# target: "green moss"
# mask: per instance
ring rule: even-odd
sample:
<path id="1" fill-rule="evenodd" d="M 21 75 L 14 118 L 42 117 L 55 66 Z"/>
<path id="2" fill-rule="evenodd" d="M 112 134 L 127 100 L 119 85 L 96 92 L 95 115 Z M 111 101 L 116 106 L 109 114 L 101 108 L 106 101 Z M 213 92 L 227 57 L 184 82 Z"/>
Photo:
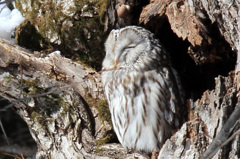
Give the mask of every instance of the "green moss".
<path id="1" fill-rule="evenodd" d="M 63 106 L 61 107 L 66 107 L 66 103 L 64 99 L 62 97 L 58 97 L 56 101 L 57 101 L 58 105 Z"/>
<path id="2" fill-rule="evenodd" d="M 111 118 L 111 116 L 108 105 L 107 100 L 100 100 L 96 102 L 95 105 L 98 111 L 98 115 L 100 119 L 102 122 L 107 121 L 108 123 L 108 124 L 112 125 Z M 107 131 L 101 139 L 97 140 L 97 146 L 98 146 L 108 143 L 115 142 L 117 139 L 115 134 L 112 128 L 111 130 Z"/>
<path id="3" fill-rule="evenodd" d="M 31 114 L 31 119 L 32 119 L 36 122 L 40 123 L 40 126 L 41 124 L 44 128 L 47 124 L 46 123 L 46 120 L 43 119 L 45 119 L 42 114 L 35 111 L 34 110 Z"/>
<path id="4" fill-rule="evenodd" d="M 107 100 L 103 99 L 101 100 L 90 97 L 92 96 L 86 92 L 84 93 L 86 94 L 85 99 L 86 101 L 90 107 L 96 107 L 97 111 L 98 111 L 98 115 L 100 119 L 102 122 L 106 121 L 111 125 L 112 125 L 111 118 L 111 116 L 108 105 Z"/>
<path id="5" fill-rule="evenodd" d="M 6 80 L 7 84 L 14 78 L 14 77 L 10 75 L 8 76 L 4 76 L 4 77 L 7 81 Z"/>
<path id="6" fill-rule="evenodd" d="M 32 113 L 30 112 L 35 112 L 39 113 L 40 117 L 47 117 L 51 116 L 51 114 L 57 111 L 62 107 L 65 107 L 66 105 L 65 101 L 64 100 L 59 94 L 49 93 L 48 92 L 53 88 L 44 88 L 40 86 L 39 85 L 40 82 L 36 79 L 32 80 L 26 80 L 24 79 L 20 80 L 19 78 L 19 86 L 23 93 L 23 96 L 29 97 L 34 96 L 35 106 L 35 107 L 29 109 L 30 114 Z M 36 106 L 40 104 L 42 107 L 40 108 Z M 24 101 L 24 102 L 28 103 L 29 98 L 28 100 Z M 45 95 L 40 95 L 43 94 Z"/>
<path id="7" fill-rule="evenodd" d="M 21 3 L 23 2 L 17 1 L 15 2 L 16 8 L 18 8 L 20 11 L 23 10 L 22 5 Z"/>
<path id="8" fill-rule="evenodd" d="M 106 121 L 110 124 L 112 124 L 111 121 L 111 116 L 108 105 L 107 100 L 99 100 L 96 104 L 96 109 L 97 107 L 99 117 L 101 121 Z"/>
<path id="9" fill-rule="evenodd" d="M 49 128 L 46 126 L 50 125 L 48 124 L 56 121 L 55 117 L 53 117 L 53 114 L 58 113 L 58 116 L 62 119 L 69 115 L 66 114 L 70 113 L 74 113 L 74 107 L 69 106 L 65 101 L 66 100 L 62 97 L 56 94 L 47 94 L 49 95 L 34 98 L 35 100 L 35 107 L 29 107 L 27 110 L 30 115 L 31 115 L 31 119 L 33 119 L 35 123 L 41 124 L 39 125 L 45 130 Z M 70 115 L 69 122 L 71 123 L 73 122 L 71 117 Z M 59 109 L 63 109 L 64 110 L 59 110 Z M 41 107 L 38 106 L 40 105 Z"/>
<path id="10" fill-rule="evenodd" d="M 109 130 L 111 131 L 107 131 L 104 135 L 104 137 L 98 140 L 97 141 L 97 145 L 98 147 L 107 143 L 110 143 L 116 140 L 116 136 L 113 131 L 114 130 Z"/>
<path id="11" fill-rule="evenodd" d="M 52 95 L 48 95 L 42 98 L 42 99 L 44 102 L 44 104 L 41 111 L 47 115 L 45 116 L 49 116 L 53 113 L 58 111 L 61 107 L 61 105 L 60 104 L 63 104 L 61 103 L 59 104 L 59 100 L 60 101 L 61 101 L 61 97 L 53 97 Z"/>
<path id="12" fill-rule="evenodd" d="M 36 119 L 39 115 L 39 113 L 38 113 L 34 111 L 33 113 L 32 111 L 31 115 L 30 113 L 31 119 Z"/>
<path id="13" fill-rule="evenodd" d="M 18 81 L 19 85 L 25 94 L 26 93 L 27 95 L 31 95 L 39 93 L 39 94 L 43 92 L 44 91 L 39 85 L 39 83 L 37 79 L 30 80 L 20 79 Z"/>
<path id="14" fill-rule="evenodd" d="M 19 45 L 24 47 L 38 51 L 45 49 L 52 49 L 52 47 L 45 39 L 36 29 L 31 23 L 30 21 L 25 20 L 20 26 L 16 28 L 16 35 L 15 39 L 17 40 Z"/>
<path id="15" fill-rule="evenodd" d="M 108 100 L 103 99 L 99 100 L 99 99 L 92 98 L 91 95 L 86 92 L 85 91 L 86 96 L 84 97 L 86 101 L 90 107 L 96 107 L 96 108 L 98 112 L 98 116 L 102 122 L 107 121 L 108 123 L 108 124 L 112 125 L 111 118 L 111 116 L 109 108 L 107 101 Z"/>
<path id="16" fill-rule="evenodd" d="M 110 0 L 99 0 L 97 4 L 96 4 L 99 8 L 99 15 L 101 24 L 104 25 L 104 20 L 106 15 L 107 9 L 110 3 Z"/>
<path id="17" fill-rule="evenodd" d="M 94 103 L 94 104 L 96 107 L 98 111 L 98 115 L 100 119 L 102 122 L 107 121 L 108 123 L 108 124 L 112 125 L 111 116 L 109 109 L 109 107 L 107 101 L 108 100 L 99 100 Z M 118 141 L 113 129 L 108 130 L 110 131 L 106 131 L 106 132 L 101 139 L 97 140 L 97 153 L 101 153 L 101 151 L 98 147 L 107 143 L 114 143 Z"/>
<path id="18" fill-rule="evenodd" d="M 63 5 L 60 3 L 56 4 L 54 0 L 44 1 L 44 5 L 41 1 L 31 1 L 31 7 L 26 7 L 23 5 L 29 4 L 29 1 L 25 0 L 20 1 L 16 1 L 16 5 L 18 9 L 22 12 L 26 19 L 26 21 L 17 29 L 16 33 L 17 37 L 16 38 L 19 44 L 29 49 L 40 51 L 45 50 L 60 50 L 63 55 L 74 60 L 76 59 L 80 60 L 85 64 L 97 69 L 98 71 L 101 67 L 101 62 L 104 56 L 104 50 L 103 45 L 106 38 L 106 33 L 104 30 L 104 18 L 106 17 L 106 13 L 110 0 L 99 0 L 101 1 L 93 0 L 88 0 L 74 1 L 75 5 L 71 7 L 68 11 L 72 12 L 71 17 L 63 13 Z M 83 17 L 82 14 L 84 12 L 92 13 L 92 17 Z M 55 39 L 55 41 L 51 40 Z"/>

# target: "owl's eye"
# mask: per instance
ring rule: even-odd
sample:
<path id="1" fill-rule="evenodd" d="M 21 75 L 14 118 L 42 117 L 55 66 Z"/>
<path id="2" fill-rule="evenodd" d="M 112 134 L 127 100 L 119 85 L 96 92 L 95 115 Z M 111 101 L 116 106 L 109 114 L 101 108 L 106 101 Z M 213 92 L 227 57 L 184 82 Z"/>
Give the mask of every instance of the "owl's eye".
<path id="1" fill-rule="evenodd" d="M 136 45 L 134 44 L 130 44 L 126 46 L 123 50 L 123 55 L 121 55 L 125 57 L 131 48 L 132 49 L 136 47 Z"/>
<path id="2" fill-rule="evenodd" d="M 126 57 L 126 56 L 129 51 L 129 49 L 135 48 L 137 46 L 134 44 L 130 43 L 130 44 L 124 47 L 122 51 L 122 56 L 125 57 Z"/>
<path id="3" fill-rule="evenodd" d="M 134 48 L 137 46 L 134 44 L 130 44 L 126 46 L 125 49 L 129 49 Z"/>

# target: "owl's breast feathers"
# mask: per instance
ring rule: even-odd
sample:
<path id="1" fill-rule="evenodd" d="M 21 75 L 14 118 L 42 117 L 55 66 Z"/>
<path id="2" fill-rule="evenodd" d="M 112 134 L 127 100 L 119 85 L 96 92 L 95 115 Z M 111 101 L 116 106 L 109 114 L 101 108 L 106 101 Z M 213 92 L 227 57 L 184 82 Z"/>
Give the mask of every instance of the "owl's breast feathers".
<path id="1" fill-rule="evenodd" d="M 153 146 L 151 148 L 159 149 L 167 137 L 168 138 L 179 127 L 178 110 L 178 95 L 174 93 L 172 87 L 176 84 L 173 84 L 174 81 L 169 81 L 169 75 L 173 72 L 167 72 L 166 67 L 164 72 L 157 70 L 153 70 L 142 72 L 135 71 L 127 72 L 123 70 L 104 71 L 101 77 L 105 79 L 104 83 L 105 91 L 108 101 L 110 110 L 112 115 L 112 119 L 115 131 L 120 141 L 123 145 L 127 145 L 127 147 L 134 147 L 138 149 L 146 149 L 146 147 L 142 147 L 137 144 L 142 141 L 141 140 Z M 138 138 L 128 136 L 131 131 L 136 131 Z M 145 133 L 150 134 L 150 141 L 145 141 Z M 148 132 L 147 128 L 152 130 L 152 132 Z M 155 141 L 159 141 L 160 145 Z"/>
<path id="2" fill-rule="evenodd" d="M 103 63 L 103 67 L 101 76 L 103 85 L 110 109 L 113 126 L 119 140 L 124 147 L 131 148 L 140 151 L 142 150 L 148 153 L 155 149 L 160 149 L 164 142 L 178 129 L 181 124 L 181 118 L 183 118 L 180 111 L 184 100 L 183 92 L 177 72 L 171 67 L 171 63 L 169 55 L 165 50 L 161 43 L 155 38 L 151 32 L 141 27 L 133 26 L 129 26 L 111 32 L 105 44 L 106 55 Z"/>

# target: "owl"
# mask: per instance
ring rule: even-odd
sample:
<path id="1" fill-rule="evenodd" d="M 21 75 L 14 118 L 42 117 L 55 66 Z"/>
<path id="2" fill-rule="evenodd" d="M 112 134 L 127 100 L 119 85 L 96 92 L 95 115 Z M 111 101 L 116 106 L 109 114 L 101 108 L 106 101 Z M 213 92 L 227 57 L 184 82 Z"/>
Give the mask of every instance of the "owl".
<path id="1" fill-rule="evenodd" d="M 169 54 L 165 50 L 159 40 L 155 39 L 153 34 L 149 31 L 141 27 L 135 26 L 127 26 L 127 27 L 111 31 L 105 43 L 105 47 L 106 55 L 103 61 L 101 78 L 104 90 L 109 106 L 114 130 L 120 142 L 125 148 L 150 153 L 154 150 L 159 150 L 167 139 L 177 130 L 182 122 L 182 114 L 180 117 L 180 111 L 184 101 L 182 88 L 176 71 L 171 65 Z"/>

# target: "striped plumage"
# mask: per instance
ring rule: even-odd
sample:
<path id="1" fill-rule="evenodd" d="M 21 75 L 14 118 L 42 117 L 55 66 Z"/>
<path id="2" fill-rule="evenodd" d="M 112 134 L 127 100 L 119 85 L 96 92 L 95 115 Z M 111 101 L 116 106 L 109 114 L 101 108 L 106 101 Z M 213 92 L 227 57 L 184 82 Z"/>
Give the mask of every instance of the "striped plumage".
<path id="1" fill-rule="evenodd" d="M 124 28 L 116 30 L 112 30 L 105 44 L 106 55 L 103 62 L 102 75 L 102 82 L 108 102 L 111 114 L 112 121 L 114 129 L 120 142 L 124 147 L 149 153 L 153 150 L 159 150 L 164 142 L 174 133 L 181 123 L 179 112 L 180 107 L 183 103 L 183 97 L 179 79 L 175 70 L 171 67 L 171 63 L 168 55 L 157 39 L 154 38 L 152 33 L 141 27 L 133 26 L 129 26 Z"/>

